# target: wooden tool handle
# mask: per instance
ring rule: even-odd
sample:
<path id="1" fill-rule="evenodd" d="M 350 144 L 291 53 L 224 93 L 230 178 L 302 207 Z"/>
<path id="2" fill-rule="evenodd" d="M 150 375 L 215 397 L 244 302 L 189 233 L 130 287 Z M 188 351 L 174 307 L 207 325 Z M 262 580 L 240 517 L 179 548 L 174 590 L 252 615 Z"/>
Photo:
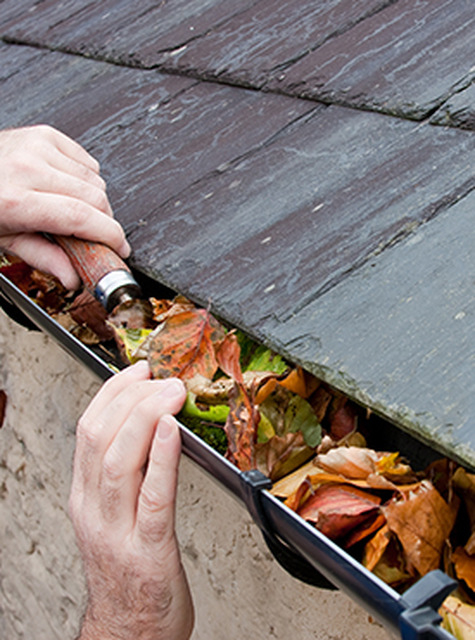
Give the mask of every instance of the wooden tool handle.
<path id="1" fill-rule="evenodd" d="M 85 286 L 90 292 L 94 293 L 97 284 L 101 278 L 112 271 L 123 270 L 130 272 L 130 270 L 123 260 L 111 249 L 104 244 L 82 240 L 74 237 L 54 236 L 55 239 L 62 248 L 67 254 Z"/>

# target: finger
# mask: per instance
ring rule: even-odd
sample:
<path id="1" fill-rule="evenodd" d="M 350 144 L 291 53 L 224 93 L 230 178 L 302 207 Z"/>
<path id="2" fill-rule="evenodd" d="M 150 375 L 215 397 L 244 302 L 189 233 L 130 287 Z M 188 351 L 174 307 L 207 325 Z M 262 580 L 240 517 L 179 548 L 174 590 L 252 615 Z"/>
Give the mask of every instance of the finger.
<path id="1" fill-rule="evenodd" d="M 51 148 L 45 152 L 41 163 L 37 157 L 32 159 L 29 175 L 30 184 L 34 184 L 37 190 L 49 191 L 86 199 L 93 205 L 98 199 L 97 208 L 112 216 L 112 209 L 107 197 L 105 181 L 94 168 L 66 155 L 56 148 Z"/>
<path id="2" fill-rule="evenodd" d="M 35 234 L 17 234 L 19 235 L 4 236 L 0 238 L 0 246 L 21 258 L 30 265 L 40 270 L 50 274 L 58 278 L 66 289 L 77 289 L 81 283 L 79 277 L 65 252 L 59 246 L 52 243 L 42 236 Z"/>
<path id="3" fill-rule="evenodd" d="M 146 361 L 141 361 L 128 367 L 105 382 L 91 401 L 79 420 L 77 426 L 72 493 L 77 494 L 82 494 L 84 481 L 88 474 L 89 466 L 94 466 L 94 457 L 99 455 L 102 461 L 100 437 L 102 425 L 100 418 L 101 414 L 107 406 L 114 403 L 115 399 L 124 389 L 139 382 L 150 379 L 150 370 Z"/>
<path id="4" fill-rule="evenodd" d="M 116 435 L 104 456 L 103 465 L 103 471 L 100 488 L 102 497 L 101 510 L 105 518 L 109 521 L 120 520 L 122 525 L 131 527 L 135 518 L 135 513 L 138 492 L 142 479 L 143 468 L 147 460 L 157 424 L 163 415 L 178 412 L 183 404 L 186 394 L 183 384 L 179 380 L 169 379 L 159 390 L 136 405 L 123 425 Z M 128 520 L 124 519 L 127 514 Z"/>
<path id="5" fill-rule="evenodd" d="M 106 192 L 106 184 L 103 178 L 88 167 L 60 153 L 51 153 L 43 165 L 36 162 L 36 174 L 34 178 L 35 190 L 61 194 L 85 200 L 108 215 L 112 215 L 112 210 Z"/>
<path id="6" fill-rule="evenodd" d="M 112 210 L 106 194 L 105 184 L 101 177 L 95 174 L 88 175 L 87 169 L 79 169 L 77 172 L 73 166 L 67 167 L 69 171 L 49 166 L 47 170 L 39 172 L 35 182 L 34 191 L 62 195 L 86 202 L 94 208 L 107 215 L 112 216 Z M 78 168 L 82 165 L 76 165 Z M 74 164 L 70 161 L 70 165 Z"/>
<path id="7" fill-rule="evenodd" d="M 96 173 L 99 173 L 99 162 L 77 142 L 65 134 L 54 128 L 47 125 L 35 125 L 29 128 L 30 132 L 37 139 L 36 145 L 43 147 L 44 143 L 54 145 L 60 152 L 72 159 L 88 167 Z"/>
<path id="8" fill-rule="evenodd" d="M 166 543 L 173 539 L 178 465 L 181 448 L 181 444 L 178 424 L 172 416 L 166 415 L 161 418 L 158 424 L 153 441 L 147 471 L 140 492 L 137 510 L 136 523 L 136 532 L 145 543 Z"/>
<path id="9" fill-rule="evenodd" d="M 122 226 L 113 218 L 81 199 L 59 194 L 39 192 L 29 192 L 23 199 L 23 210 L 29 213 L 29 216 L 16 220 L 17 227 L 15 231 L 27 231 L 33 227 L 47 233 L 69 236 L 73 235 L 80 238 L 92 241 L 102 242 L 118 252 L 124 258 L 130 254 L 130 247 L 126 239 Z"/>
<path id="10" fill-rule="evenodd" d="M 145 360 L 142 360 L 130 366 L 129 366 L 106 381 L 91 401 L 82 416 L 82 419 L 88 422 L 94 422 L 95 418 L 125 389 L 135 382 L 149 380 L 151 376 L 150 368 Z"/>
<path id="11" fill-rule="evenodd" d="M 135 413 L 141 415 L 141 404 L 147 397 L 159 394 L 171 384 L 169 380 L 147 380 L 130 384 L 117 395 L 98 413 L 85 413 L 79 422 L 77 432 L 77 453 L 79 461 L 78 469 L 85 487 L 92 487 L 93 491 L 99 486 L 103 472 L 104 456 L 119 432 L 127 425 L 129 420 L 136 430 L 138 422 L 134 417 Z M 123 473 L 121 467 L 123 460 L 130 455 L 130 451 L 119 448 L 118 455 L 119 462 L 115 463 L 115 457 L 109 456 L 106 466 L 108 475 L 118 477 Z M 156 421 L 161 414 L 160 406 L 155 400 L 154 407 Z"/>

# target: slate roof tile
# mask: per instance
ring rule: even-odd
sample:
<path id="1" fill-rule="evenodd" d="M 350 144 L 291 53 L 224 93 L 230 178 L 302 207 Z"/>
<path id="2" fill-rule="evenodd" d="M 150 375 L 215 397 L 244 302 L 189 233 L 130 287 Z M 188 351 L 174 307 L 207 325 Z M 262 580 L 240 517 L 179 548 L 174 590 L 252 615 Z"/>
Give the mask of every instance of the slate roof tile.
<path id="1" fill-rule="evenodd" d="M 0 127 L 47 121 L 82 142 L 100 160 L 116 215 L 129 232 L 134 251 L 132 263 L 139 270 L 207 304 L 233 324 L 247 330 L 411 432 L 475 467 L 475 408 L 473 284 L 475 280 L 473 206 L 475 188 L 474 89 L 475 18 L 470 0 L 330 0 L 326 2 L 263 0 L 92 1 L 88 0 L 2 0 L 0 7 Z"/>

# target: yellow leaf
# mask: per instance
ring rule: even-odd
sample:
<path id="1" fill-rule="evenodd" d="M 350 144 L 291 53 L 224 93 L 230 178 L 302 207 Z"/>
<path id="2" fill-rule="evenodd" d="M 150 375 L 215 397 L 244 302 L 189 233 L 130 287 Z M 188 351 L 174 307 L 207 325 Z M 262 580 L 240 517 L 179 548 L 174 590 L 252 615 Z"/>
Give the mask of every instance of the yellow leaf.
<path id="1" fill-rule="evenodd" d="M 443 603 L 439 611 L 443 619 L 441 626 L 449 632 L 458 640 L 475 640 L 475 606 L 469 604 L 461 601 L 457 596 L 450 595 Z"/>

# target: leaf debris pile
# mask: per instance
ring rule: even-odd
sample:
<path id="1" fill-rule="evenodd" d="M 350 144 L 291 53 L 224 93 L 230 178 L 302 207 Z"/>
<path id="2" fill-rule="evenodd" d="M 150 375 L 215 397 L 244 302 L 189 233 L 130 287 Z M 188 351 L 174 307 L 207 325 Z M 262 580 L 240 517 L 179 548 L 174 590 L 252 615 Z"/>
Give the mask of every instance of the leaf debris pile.
<path id="1" fill-rule="evenodd" d="M 207 310 L 198 308 L 181 295 L 170 301 L 151 298 L 155 327 L 130 329 L 109 322 L 101 306 L 86 292 L 74 296 L 64 290 L 56 279 L 32 269 L 20 261 L 14 259 L 0 270 L 62 325 L 90 345 L 114 340 L 124 364 L 147 358 L 154 378 L 180 377 L 189 391 L 179 419 L 206 440 L 241 470 L 258 469 L 274 481 L 272 492 L 305 519 L 360 560 L 363 565 L 401 593 L 429 571 L 440 568 L 459 580 L 459 588 L 442 605 L 443 624 L 456 638 L 475 639 L 475 475 L 445 459 L 432 463 L 423 471 L 414 471 L 398 452 L 375 451 L 367 446 L 365 429 L 369 413 L 298 366 L 292 366 L 279 356 L 236 330 L 227 330 Z"/>

